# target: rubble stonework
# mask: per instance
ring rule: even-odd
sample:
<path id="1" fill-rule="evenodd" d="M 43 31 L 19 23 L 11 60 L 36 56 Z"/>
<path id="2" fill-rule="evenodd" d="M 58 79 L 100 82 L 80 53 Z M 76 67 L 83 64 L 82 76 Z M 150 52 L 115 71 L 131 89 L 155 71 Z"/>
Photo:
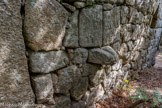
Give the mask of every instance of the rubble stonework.
<path id="1" fill-rule="evenodd" d="M 15 36 L 20 35 L 21 39 L 14 38 L 21 41 L 12 41 L 12 43 L 17 43 L 15 48 L 18 47 L 22 52 L 20 57 L 25 57 L 20 59 L 25 63 L 27 62 L 25 55 L 25 46 L 26 44 L 26 54 L 28 61 L 28 66 L 30 73 L 28 77 L 27 64 L 25 64 L 25 74 L 20 75 L 25 79 L 23 83 L 27 84 L 26 88 L 30 94 L 29 96 L 24 95 L 24 101 L 34 101 L 34 96 L 30 90 L 31 86 L 32 86 L 35 97 L 36 107 L 41 108 L 86 108 L 92 106 L 97 102 L 102 101 L 110 96 L 113 90 L 117 88 L 120 83 L 126 78 L 130 70 L 138 70 L 152 66 L 155 61 L 154 55 L 158 48 L 162 34 L 162 0 L 26 0 L 24 5 L 22 8 L 19 3 L 17 10 L 23 8 L 24 10 L 24 21 L 20 16 L 17 18 L 18 22 L 22 21 L 23 25 L 20 23 L 13 24 L 9 30 L 17 27 L 16 24 L 20 27 L 14 31 L 22 31 L 24 38 L 25 44 L 23 43 L 22 33 L 14 33 Z M 10 35 L 4 35 L 1 30 L 2 36 L 6 36 L 2 41 L 9 38 L 7 36 L 12 35 L 12 29 Z M 6 53 L 17 53 L 18 51 L 9 52 L 11 50 L 6 50 Z M 8 25 L 7 20 L 0 18 L 0 22 L 6 21 Z M 11 22 L 14 22 L 16 18 L 11 20 Z M 29 76 L 31 80 L 31 85 L 29 82 Z M 21 44 L 22 48 L 17 45 Z M 7 10 L 5 15 L 8 15 Z M 1 69 L 0 72 L 4 70 Z"/>

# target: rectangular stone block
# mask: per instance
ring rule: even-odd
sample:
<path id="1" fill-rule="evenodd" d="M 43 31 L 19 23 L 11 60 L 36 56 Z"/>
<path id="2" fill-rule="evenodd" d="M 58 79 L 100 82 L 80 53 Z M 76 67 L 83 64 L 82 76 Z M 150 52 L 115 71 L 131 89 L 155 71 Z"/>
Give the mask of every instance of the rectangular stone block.
<path id="1" fill-rule="evenodd" d="M 82 9 L 79 17 L 79 43 L 81 47 L 97 47 L 102 46 L 102 6 L 100 5 L 96 5 L 90 8 L 87 7 L 87 8 Z"/>

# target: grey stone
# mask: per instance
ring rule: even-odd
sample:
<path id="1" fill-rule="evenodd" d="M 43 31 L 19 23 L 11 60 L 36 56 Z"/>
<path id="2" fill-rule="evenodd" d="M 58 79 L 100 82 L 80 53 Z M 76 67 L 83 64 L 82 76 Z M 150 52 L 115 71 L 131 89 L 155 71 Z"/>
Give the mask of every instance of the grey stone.
<path id="1" fill-rule="evenodd" d="M 43 51 L 55 50 L 59 50 L 62 45 L 62 41 L 64 37 L 65 33 L 65 28 L 68 16 L 68 12 L 64 9 L 64 7 L 54 0 L 47 1 L 43 0 L 38 0 L 30 1 L 32 0 L 27 0 L 26 2 L 25 9 L 25 13 L 24 30 L 26 42 L 26 45 L 33 50 L 36 51 L 45 50 Z"/>
<path id="2" fill-rule="evenodd" d="M 55 92 L 55 93 L 64 94 L 69 94 L 70 89 L 77 84 L 81 76 L 81 74 L 78 68 L 74 65 L 70 66 L 66 68 L 62 69 L 58 71 L 57 70 L 58 75 L 57 77 L 54 73 L 52 76 L 54 84 L 53 82 L 53 84 Z"/>
<path id="3" fill-rule="evenodd" d="M 69 64 L 69 60 L 67 55 L 66 52 L 62 51 L 51 51 L 49 52 L 30 52 L 29 57 L 29 63 L 31 72 L 36 73 L 48 73 L 64 67 Z"/>
<path id="4" fill-rule="evenodd" d="M 121 46 L 119 53 L 120 57 L 123 57 L 121 58 L 126 59 L 127 51 L 128 53 L 128 48 L 126 43 L 123 43 Z"/>
<path id="5" fill-rule="evenodd" d="M 62 1 L 67 2 L 72 3 L 70 2 L 75 2 L 77 0 L 64 0 Z"/>
<path id="6" fill-rule="evenodd" d="M 90 91 L 86 91 L 86 92 L 82 98 L 83 101 L 88 102 L 90 94 Z"/>
<path id="7" fill-rule="evenodd" d="M 98 2 L 102 2 L 114 4 L 117 3 L 117 0 L 95 0 Z"/>
<path id="8" fill-rule="evenodd" d="M 119 70 L 122 66 L 123 61 L 122 60 L 121 58 L 119 61 L 112 66 L 112 70 L 115 71 Z"/>
<path id="9" fill-rule="evenodd" d="M 117 0 L 117 4 L 123 4 L 125 0 Z"/>
<path id="10" fill-rule="evenodd" d="M 76 11 L 76 8 L 73 6 L 67 3 L 62 3 L 63 6 L 68 10 L 72 12 Z"/>
<path id="11" fill-rule="evenodd" d="M 83 101 L 78 101 L 80 102 L 72 102 L 72 107 L 70 108 L 86 108 L 87 104 L 87 103 Z"/>
<path id="12" fill-rule="evenodd" d="M 82 8 L 86 6 L 87 5 L 83 2 L 74 2 L 74 6 L 77 8 Z"/>
<path id="13" fill-rule="evenodd" d="M 142 23 L 144 19 L 144 15 L 140 12 L 138 12 L 138 10 L 134 8 L 130 7 L 129 12 L 130 10 L 130 16 L 129 23 L 137 24 L 141 24 Z"/>
<path id="14" fill-rule="evenodd" d="M 81 10 L 79 17 L 79 43 L 81 47 L 98 47 L 102 45 L 102 6 L 100 5 L 96 5 L 90 8 L 85 8 Z"/>
<path id="15" fill-rule="evenodd" d="M 111 46 L 116 52 L 120 50 L 121 45 L 121 41 L 118 41 L 112 44 L 111 45 Z"/>
<path id="16" fill-rule="evenodd" d="M 130 51 L 132 51 L 134 47 L 134 45 L 132 41 L 128 41 L 130 42 L 127 42 L 129 52 Z"/>
<path id="17" fill-rule="evenodd" d="M 126 0 L 126 4 L 129 5 L 133 6 L 134 4 L 135 6 L 135 2 L 137 1 L 133 0 Z"/>
<path id="18" fill-rule="evenodd" d="M 22 18 L 20 12 L 21 4 L 21 0 L 0 0 L 0 106 L 1 108 L 8 107 L 8 103 L 13 104 L 23 103 L 22 107 L 29 108 L 27 105 L 30 104 L 34 104 L 35 100 L 35 97 L 32 91 L 29 75 L 27 61 L 25 53 L 25 48 L 24 39 L 22 33 Z M 2 106 L 4 102 L 5 106 Z"/>
<path id="19" fill-rule="evenodd" d="M 74 58 L 72 60 L 73 63 L 76 64 L 85 64 L 87 60 L 88 56 L 88 50 L 83 48 L 78 48 L 74 50 Z"/>
<path id="20" fill-rule="evenodd" d="M 74 100 L 80 100 L 82 97 L 86 92 L 88 88 L 88 78 L 85 77 L 85 78 L 80 79 L 79 84 L 78 82 L 78 86 L 77 84 L 71 91 L 71 95 Z"/>
<path id="21" fill-rule="evenodd" d="M 120 11 L 120 20 L 121 24 L 127 24 L 128 23 L 129 15 L 129 8 L 126 6 L 121 6 Z"/>
<path id="22" fill-rule="evenodd" d="M 116 80 L 119 73 L 117 72 L 119 71 L 111 71 L 107 77 L 105 79 L 103 83 L 105 91 L 108 92 L 109 92 L 109 90 L 115 86 Z"/>
<path id="23" fill-rule="evenodd" d="M 92 86 L 96 86 L 103 82 L 106 76 L 105 71 L 104 69 L 101 69 L 96 72 L 96 73 L 89 76 L 90 82 L 90 83 Z"/>
<path id="24" fill-rule="evenodd" d="M 69 28 L 67 29 L 66 30 L 65 36 L 63 44 L 65 47 L 75 48 L 79 46 L 78 43 L 78 17 L 79 11 L 76 11 L 73 13 L 72 14 L 69 18 Z"/>
<path id="25" fill-rule="evenodd" d="M 55 104 L 54 103 L 53 96 L 54 92 L 53 88 L 52 79 L 50 74 L 45 74 L 47 75 L 40 75 L 31 77 L 32 84 L 34 92 L 36 96 L 36 99 L 38 104 L 43 103 Z"/>
<path id="26" fill-rule="evenodd" d="M 50 108 L 71 108 L 71 100 L 69 96 L 58 96 L 60 97 L 55 97 L 55 100 L 56 104 L 52 107 Z M 48 107 L 47 106 L 47 108 L 48 108 Z"/>
<path id="27" fill-rule="evenodd" d="M 120 31 L 119 27 L 120 23 L 120 7 L 116 7 L 114 8 L 110 11 L 104 11 L 103 14 L 104 18 L 103 16 L 103 44 L 105 45 L 109 45 L 119 40 L 120 40 Z"/>
<path id="28" fill-rule="evenodd" d="M 91 89 L 90 97 L 89 98 L 88 102 L 88 106 L 90 106 L 94 104 L 94 102 L 96 102 L 100 100 L 100 98 L 101 100 L 105 92 L 104 89 L 101 84 L 96 87 Z"/>
<path id="29" fill-rule="evenodd" d="M 100 69 L 100 65 L 93 64 L 87 63 L 83 65 L 83 69 L 82 76 L 86 76 L 93 75 L 96 73 L 98 73 L 96 72 Z"/>
<path id="30" fill-rule="evenodd" d="M 103 10 L 107 11 L 112 9 L 113 7 L 113 5 L 111 4 L 103 4 Z"/>
<path id="31" fill-rule="evenodd" d="M 131 24 L 125 24 L 127 25 L 123 25 L 121 28 L 120 32 L 120 36 L 123 37 L 123 41 L 126 42 L 132 40 L 134 38 L 138 39 L 137 38 L 137 37 L 140 31 L 140 29 L 137 29 L 138 26 Z"/>
<path id="32" fill-rule="evenodd" d="M 95 2 L 95 0 L 86 0 L 86 5 L 93 5 Z"/>
<path id="33" fill-rule="evenodd" d="M 117 52 L 112 48 L 109 46 L 105 46 L 100 49 L 102 49 L 108 52 L 114 56 L 114 58 L 113 58 L 116 62 L 119 58 Z"/>
<path id="34" fill-rule="evenodd" d="M 88 62 L 99 64 L 107 64 L 107 65 L 115 63 L 118 59 L 118 55 L 117 54 L 111 47 L 107 46 L 108 47 L 103 47 L 100 49 L 101 48 L 92 49 L 89 51 Z"/>

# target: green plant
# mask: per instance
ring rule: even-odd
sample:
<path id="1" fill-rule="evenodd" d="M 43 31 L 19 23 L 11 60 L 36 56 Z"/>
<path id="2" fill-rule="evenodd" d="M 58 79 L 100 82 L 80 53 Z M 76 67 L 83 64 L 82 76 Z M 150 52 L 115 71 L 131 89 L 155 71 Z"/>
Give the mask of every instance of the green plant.
<path id="1" fill-rule="evenodd" d="M 136 87 L 137 95 L 131 97 L 136 100 L 144 100 L 146 102 L 151 102 L 153 107 L 155 107 L 162 103 L 162 95 L 161 95 L 159 90 L 158 89 L 158 88 L 155 89 L 153 95 L 151 96 L 150 97 L 151 93 L 146 90 L 142 88 L 138 87 L 137 89 Z"/>

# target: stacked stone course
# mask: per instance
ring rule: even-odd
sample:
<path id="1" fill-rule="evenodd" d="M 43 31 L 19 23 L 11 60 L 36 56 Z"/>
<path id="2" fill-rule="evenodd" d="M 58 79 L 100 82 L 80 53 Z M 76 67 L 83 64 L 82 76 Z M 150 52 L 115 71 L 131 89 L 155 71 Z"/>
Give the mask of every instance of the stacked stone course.
<path id="1" fill-rule="evenodd" d="M 24 8 L 24 19 L 21 18 L 22 22 L 22 31 L 26 47 L 26 55 L 28 60 L 31 83 L 35 96 L 36 108 L 85 108 L 90 107 L 95 108 L 94 104 L 97 102 L 102 101 L 110 96 L 113 90 L 117 88 L 122 81 L 127 78 L 129 72 L 146 68 L 152 66 L 155 60 L 155 53 L 160 42 L 160 38 L 162 34 L 162 0 L 26 0 L 19 9 Z M 33 96 L 30 101 L 34 100 Z"/>
<path id="2" fill-rule="evenodd" d="M 158 39 L 152 32 L 152 26 L 154 22 L 152 22 L 159 8 L 159 0 L 153 0 L 148 1 L 144 0 L 72 0 L 63 0 L 59 1 L 51 0 L 38 0 L 30 1 L 26 1 L 25 8 L 24 34 L 27 47 L 29 48 L 29 62 L 30 70 L 34 75 L 31 74 L 31 79 L 36 97 L 36 102 L 39 104 L 43 104 L 48 107 L 56 108 L 65 107 L 82 108 L 95 105 L 93 104 L 110 96 L 112 91 L 118 86 L 123 79 L 127 77 L 129 70 L 135 70 L 145 68 L 141 65 L 147 64 L 150 53 L 156 52 L 159 38 L 159 31 L 158 34 Z M 61 98 L 66 101 L 60 102 L 64 105 L 59 104 Z M 150 45 L 155 48 L 150 50 L 148 48 Z M 153 41 L 152 38 L 156 38 Z M 150 61 L 149 65 L 152 65 Z"/>

